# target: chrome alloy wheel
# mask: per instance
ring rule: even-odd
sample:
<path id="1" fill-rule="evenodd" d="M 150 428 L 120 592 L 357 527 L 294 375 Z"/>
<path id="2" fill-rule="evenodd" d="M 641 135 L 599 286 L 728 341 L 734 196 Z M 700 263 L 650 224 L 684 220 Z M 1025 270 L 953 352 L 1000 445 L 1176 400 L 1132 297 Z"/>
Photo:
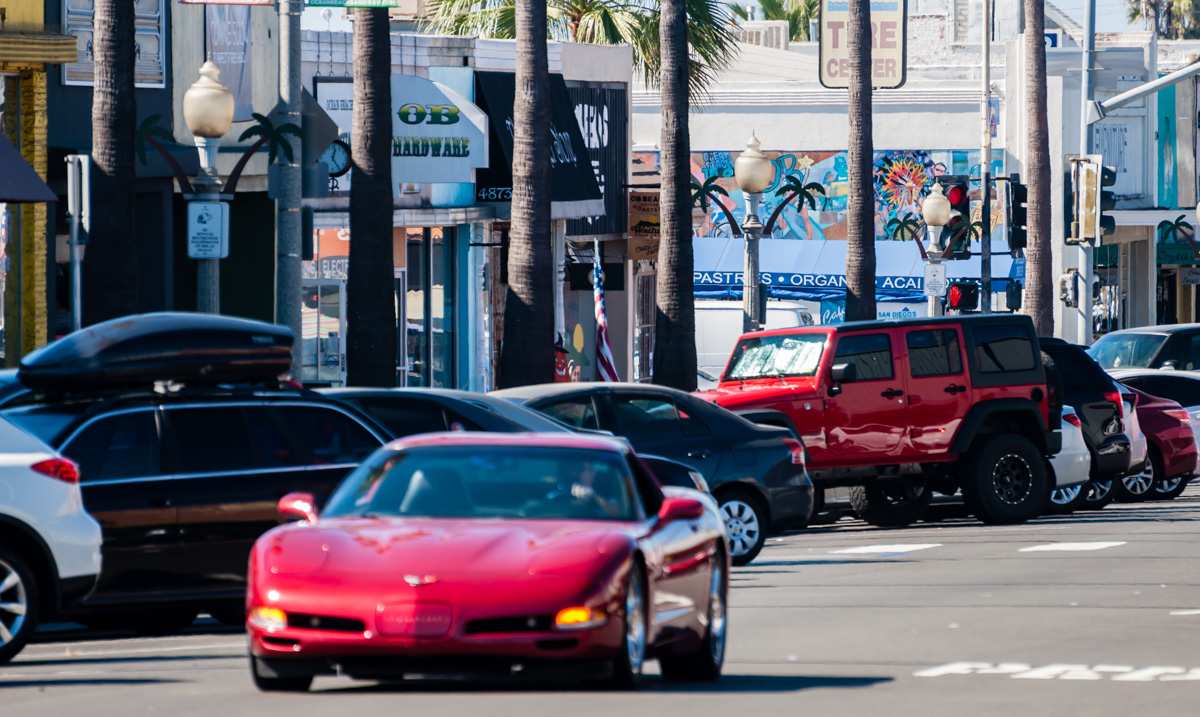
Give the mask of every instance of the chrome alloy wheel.
<path id="1" fill-rule="evenodd" d="M 993 489 L 997 498 L 1010 505 L 1019 505 L 1028 497 L 1033 485 L 1033 470 L 1022 456 L 1016 453 L 1007 453 L 999 458 L 993 467 L 992 476 Z"/>
<path id="2" fill-rule="evenodd" d="M 725 523 L 733 557 L 739 557 L 750 552 L 758 542 L 761 530 L 758 516 L 755 510 L 748 503 L 735 499 L 721 504 L 721 514 Z"/>
<path id="3" fill-rule="evenodd" d="M 24 628 L 28 606 L 28 594 L 20 575 L 13 566 L 0 559 L 0 647 L 7 645 L 15 639 Z"/>
<path id="4" fill-rule="evenodd" d="M 1132 496 L 1141 497 L 1149 494 L 1155 484 L 1155 477 L 1153 461 L 1148 459 L 1145 464 L 1144 468 L 1141 472 L 1122 478 L 1122 485 Z"/>
<path id="5" fill-rule="evenodd" d="M 1050 498 L 1051 502 L 1057 506 L 1064 507 L 1075 501 L 1084 487 L 1084 483 L 1064 488 L 1052 490 Z"/>
<path id="6" fill-rule="evenodd" d="M 1169 494 L 1177 489 L 1181 482 L 1185 480 L 1185 476 L 1174 476 L 1176 477 L 1166 478 L 1155 482 L 1153 489 L 1155 493 L 1162 494 Z"/>
<path id="7" fill-rule="evenodd" d="M 727 619 L 726 605 L 724 597 L 724 557 L 719 555 L 713 568 L 710 583 L 709 620 L 710 644 L 711 656 L 714 664 L 719 666 L 723 663 L 726 639 Z"/>
<path id="8" fill-rule="evenodd" d="M 625 621 L 627 654 L 630 671 L 635 675 L 640 675 L 645 658 L 646 646 L 646 615 L 644 591 L 644 581 L 636 571 L 631 577 L 625 600 Z"/>
<path id="9" fill-rule="evenodd" d="M 1092 481 L 1087 484 L 1087 491 L 1085 498 L 1085 502 L 1099 502 L 1105 500 L 1108 496 L 1112 489 L 1112 480 L 1104 480 L 1102 481 Z"/>

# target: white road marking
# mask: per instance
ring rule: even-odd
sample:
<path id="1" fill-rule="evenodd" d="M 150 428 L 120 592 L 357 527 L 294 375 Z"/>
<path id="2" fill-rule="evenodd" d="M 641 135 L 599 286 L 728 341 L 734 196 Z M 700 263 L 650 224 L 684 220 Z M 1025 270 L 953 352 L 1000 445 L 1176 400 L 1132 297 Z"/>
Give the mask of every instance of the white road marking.
<path id="1" fill-rule="evenodd" d="M 892 544 L 890 545 L 877 545 L 861 546 L 831 551 L 834 554 L 900 554 L 928 549 L 942 546 L 942 544 Z"/>
<path id="2" fill-rule="evenodd" d="M 1101 541 L 1099 542 L 1064 542 L 1043 544 L 1021 548 L 1018 552 L 1074 552 L 1095 551 L 1125 545 L 1126 541 Z"/>
<path id="3" fill-rule="evenodd" d="M 1153 666 L 1138 668 L 1127 665 L 1102 664 L 1091 666 L 1083 664 L 1053 664 L 1033 668 L 1027 663 L 954 662 L 914 672 L 915 677 L 936 677 L 970 675 L 1005 675 L 1012 679 L 1042 680 L 1147 682 L 1200 681 L 1200 669 L 1174 666 Z"/>
<path id="4" fill-rule="evenodd" d="M 1172 616 L 1191 616 L 1200 615 L 1200 609 L 1185 609 L 1183 610 L 1175 610 L 1168 613 Z"/>

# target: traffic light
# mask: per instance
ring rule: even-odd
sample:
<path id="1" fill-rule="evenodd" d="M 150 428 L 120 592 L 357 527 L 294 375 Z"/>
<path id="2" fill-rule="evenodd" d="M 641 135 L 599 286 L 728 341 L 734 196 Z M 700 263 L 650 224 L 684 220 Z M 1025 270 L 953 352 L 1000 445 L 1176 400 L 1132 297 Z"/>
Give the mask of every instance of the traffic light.
<path id="1" fill-rule="evenodd" d="M 1017 311 L 1022 307 L 1023 293 L 1023 288 L 1022 284 L 1016 281 L 1010 280 L 1007 285 L 1005 293 L 1006 297 L 1006 308 L 1011 311 Z"/>
<path id="2" fill-rule="evenodd" d="M 1099 228 L 1101 237 L 1114 233 L 1116 229 L 1116 219 L 1105 213 L 1115 209 L 1115 192 L 1103 189 L 1115 185 L 1117 176 L 1115 168 L 1103 164 L 1100 174 L 1100 185 Z M 1099 236 L 1096 241 L 1099 243 Z"/>
<path id="3" fill-rule="evenodd" d="M 966 259 L 970 257 L 970 220 L 969 177 L 962 175 L 944 175 L 936 180 L 943 186 L 944 193 L 951 206 L 952 212 L 950 222 L 942 229 L 941 244 L 949 249 L 949 258 L 958 259 Z"/>
<path id="4" fill-rule="evenodd" d="M 1103 188 L 1116 185 L 1116 169 L 1102 164 L 1102 155 L 1086 155 L 1069 158 L 1071 168 L 1066 189 L 1068 232 L 1066 243 L 1072 245 L 1100 243 L 1102 237 L 1115 231 L 1116 223 L 1114 218 L 1105 214 L 1115 208 L 1115 194 Z"/>
<path id="5" fill-rule="evenodd" d="M 953 280 L 948 287 L 946 297 L 946 305 L 947 309 L 963 312 L 972 312 L 977 310 L 979 305 L 979 286 L 974 280 Z"/>
<path id="6" fill-rule="evenodd" d="M 1007 218 L 1008 240 L 1009 249 L 1013 257 L 1018 257 L 1027 245 L 1027 213 L 1028 191 L 1027 186 L 1021 183 L 1019 174 L 1013 173 L 1007 182 L 1008 194 L 1008 214 Z"/>

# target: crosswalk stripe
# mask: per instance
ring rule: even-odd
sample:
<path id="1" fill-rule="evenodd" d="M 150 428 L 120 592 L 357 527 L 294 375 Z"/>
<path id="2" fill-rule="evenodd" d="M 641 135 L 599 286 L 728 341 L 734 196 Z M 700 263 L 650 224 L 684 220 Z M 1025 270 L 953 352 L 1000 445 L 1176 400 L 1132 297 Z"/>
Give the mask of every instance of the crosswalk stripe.
<path id="1" fill-rule="evenodd" d="M 1019 549 L 1019 552 L 1074 552 L 1095 551 L 1125 545 L 1126 541 L 1100 541 L 1096 542 L 1064 542 L 1052 543 L 1030 546 Z"/>
<path id="2" fill-rule="evenodd" d="M 890 545 L 877 545 L 861 546 L 831 551 L 831 553 L 838 554 L 899 554 L 939 547 L 943 544 L 892 544 Z"/>

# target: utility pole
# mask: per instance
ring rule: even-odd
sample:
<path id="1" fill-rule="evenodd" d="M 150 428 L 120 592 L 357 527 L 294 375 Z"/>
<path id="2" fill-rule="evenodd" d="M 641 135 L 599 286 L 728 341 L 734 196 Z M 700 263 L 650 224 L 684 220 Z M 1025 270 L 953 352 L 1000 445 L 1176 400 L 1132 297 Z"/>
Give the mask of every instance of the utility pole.
<path id="1" fill-rule="evenodd" d="M 1089 120 L 1089 111 L 1092 106 L 1093 96 L 1093 77 L 1095 42 L 1095 0 L 1085 0 L 1084 33 L 1084 44 L 1082 56 L 1080 137 L 1079 148 L 1081 154 L 1091 154 L 1093 150 L 1092 132 Z M 1084 345 L 1091 345 L 1093 334 L 1091 289 L 1094 279 L 1093 247 L 1085 243 L 1082 248 L 1082 265 L 1080 273 L 1084 276 L 1084 288 L 1078 306 L 1082 328 L 1077 340 Z"/>
<path id="2" fill-rule="evenodd" d="M 991 236 L 991 188 L 990 167 L 992 151 L 991 134 L 991 105 L 990 72 L 992 0 L 982 0 L 983 7 L 982 18 L 982 38 L 981 103 L 982 127 L 980 165 L 980 179 L 982 199 L 981 219 L 982 223 L 981 240 L 981 280 L 980 305 L 982 313 L 990 313 L 992 309 Z M 971 224 L 968 216 L 967 225 Z"/>
<path id="3" fill-rule="evenodd" d="M 276 322 L 290 328 L 294 332 L 295 342 L 292 357 L 292 375 L 299 376 L 302 341 L 300 321 L 301 241 L 301 153 L 298 139 L 285 135 L 283 140 L 292 144 L 292 160 L 282 163 L 278 169 L 276 233 Z M 301 40 L 300 19 L 304 0 L 278 0 L 279 28 L 279 105 L 283 112 L 282 120 L 302 127 L 301 80 Z"/>
<path id="4" fill-rule="evenodd" d="M 762 290 L 760 278 L 760 244 L 759 240 L 763 227 L 758 217 L 760 193 L 749 193 L 748 198 L 748 211 L 742 225 L 745 244 L 743 282 L 743 332 L 760 331 L 766 319 L 760 312 L 760 294 Z"/>

